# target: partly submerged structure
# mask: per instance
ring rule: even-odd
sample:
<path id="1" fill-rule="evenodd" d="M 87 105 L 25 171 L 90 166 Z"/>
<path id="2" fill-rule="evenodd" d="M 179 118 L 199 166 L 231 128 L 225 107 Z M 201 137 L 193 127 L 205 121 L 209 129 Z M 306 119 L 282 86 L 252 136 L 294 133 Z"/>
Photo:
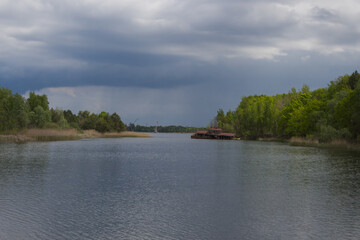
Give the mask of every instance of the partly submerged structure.
<path id="1" fill-rule="evenodd" d="M 220 128 L 211 128 L 207 131 L 198 131 L 190 137 L 196 139 L 213 139 L 226 140 L 230 140 L 235 139 L 235 134 L 233 133 L 223 133 L 223 130 Z"/>

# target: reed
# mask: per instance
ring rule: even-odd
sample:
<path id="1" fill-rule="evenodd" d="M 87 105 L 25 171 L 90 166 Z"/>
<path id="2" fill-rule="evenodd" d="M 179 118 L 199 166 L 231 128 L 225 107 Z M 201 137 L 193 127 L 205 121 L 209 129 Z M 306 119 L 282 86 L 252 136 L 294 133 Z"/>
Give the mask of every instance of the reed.
<path id="1" fill-rule="evenodd" d="M 42 141 L 57 141 L 74 140 L 94 138 L 112 138 L 135 137 L 151 137 L 148 133 L 128 132 L 101 133 L 94 130 L 85 130 L 80 132 L 75 129 L 29 129 L 24 131 L 18 132 L 16 134 L 12 134 L 0 135 L 0 142 L 19 142 Z"/>
<path id="2" fill-rule="evenodd" d="M 105 132 L 104 137 L 110 138 L 125 137 L 134 137 L 147 138 L 152 136 L 148 135 L 150 134 L 138 132 L 134 132 L 124 131 L 126 132 L 122 132 L 106 133 Z"/>
<path id="3" fill-rule="evenodd" d="M 290 137 L 292 138 L 288 141 L 291 143 L 298 143 L 313 144 L 318 144 L 319 142 L 319 140 L 317 139 L 312 138 L 298 137 Z"/>
<path id="4" fill-rule="evenodd" d="M 344 139 L 336 139 L 332 140 L 329 142 L 325 143 L 319 142 L 319 140 L 315 138 L 294 137 L 293 137 L 289 140 L 289 144 L 295 146 L 319 147 L 322 148 L 340 149 L 360 151 L 360 146 L 358 143 L 350 142 Z"/>
<path id="5" fill-rule="evenodd" d="M 29 136 L 37 136 L 35 137 L 44 136 L 78 136 L 79 134 L 76 129 L 30 129 L 26 131 L 25 130 L 24 135 Z"/>

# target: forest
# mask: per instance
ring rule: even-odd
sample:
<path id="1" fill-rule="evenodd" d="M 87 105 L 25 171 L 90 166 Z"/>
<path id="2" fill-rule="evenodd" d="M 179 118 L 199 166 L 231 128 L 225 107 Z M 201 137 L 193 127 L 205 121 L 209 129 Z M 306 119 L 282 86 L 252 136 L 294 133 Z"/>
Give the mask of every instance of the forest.
<path id="1" fill-rule="evenodd" d="M 199 130 L 205 130 L 205 128 L 201 128 L 191 127 L 179 126 L 171 125 L 169 126 L 158 126 L 157 129 L 158 132 L 171 133 L 191 133 L 195 132 Z M 137 132 L 154 132 L 155 126 L 147 126 L 135 125 L 137 126 L 133 126 L 133 130 Z M 130 130 L 132 129 L 127 129 Z"/>
<path id="2" fill-rule="evenodd" d="M 27 100 L 19 94 L 13 94 L 12 91 L 6 88 L 0 88 L 0 133 L 11 133 L 30 128 L 56 128 L 60 129 L 69 128 L 74 128 L 80 130 L 94 129 L 100 132 L 118 132 L 126 130 L 126 126 L 121 120 L 120 116 L 116 113 L 110 114 L 106 112 L 102 112 L 99 114 L 91 113 L 88 111 L 81 111 L 77 114 L 72 113 L 71 110 L 49 109 L 49 102 L 46 95 L 38 95 L 31 91 Z"/>
<path id="3" fill-rule="evenodd" d="M 300 90 L 292 89 L 287 94 L 278 94 L 274 96 L 261 95 L 257 95 L 242 97 L 240 104 L 234 111 L 230 110 L 225 113 L 223 109 L 219 109 L 211 125 L 223 128 L 225 132 L 235 132 L 237 136 L 247 139 L 254 139 L 266 137 L 284 138 L 299 137 L 303 137 L 307 139 L 316 139 L 320 142 L 329 142 L 339 140 L 343 140 L 353 142 L 360 142 L 360 74 L 356 71 L 350 75 L 346 74 L 330 82 L 326 88 L 322 88 L 311 91 L 306 84 Z"/>

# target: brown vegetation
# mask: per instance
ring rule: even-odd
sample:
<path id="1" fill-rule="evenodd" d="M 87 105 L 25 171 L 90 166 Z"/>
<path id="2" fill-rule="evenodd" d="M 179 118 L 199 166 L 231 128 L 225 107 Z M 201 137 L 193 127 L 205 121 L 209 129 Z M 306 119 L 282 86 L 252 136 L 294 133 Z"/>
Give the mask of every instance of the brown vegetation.
<path id="1" fill-rule="evenodd" d="M 0 142 L 18 142 L 41 141 L 56 141 L 71 140 L 75 140 L 93 138 L 111 138 L 134 137 L 150 137 L 150 135 L 145 133 L 131 132 L 119 132 L 101 133 L 97 131 L 93 130 L 86 130 L 82 132 L 79 132 L 75 129 L 64 129 L 60 130 L 56 129 L 30 129 L 14 134 L 0 135 Z"/>
<path id="2" fill-rule="evenodd" d="M 282 142 L 287 143 L 293 146 L 317 147 L 324 148 L 343 149 L 360 151 L 360 144 L 358 143 L 351 142 L 343 139 L 335 139 L 324 143 L 313 137 L 291 137 L 290 139 L 282 138 L 271 137 L 267 137 L 265 138 L 259 138 L 256 140 L 263 141 L 267 141 L 271 142 L 273 141 L 278 142 Z"/>
<path id="3" fill-rule="evenodd" d="M 317 144 L 320 142 L 318 141 L 320 140 L 316 139 L 301 137 L 290 137 L 292 138 L 288 141 L 291 143 L 304 143 L 313 144 Z"/>
<path id="4" fill-rule="evenodd" d="M 114 132 L 104 133 L 102 137 L 112 138 L 123 137 L 139 137 L 144 138 L 151 137 L 148 133 L 136 132 L 125 131 L 123 132 Z"/>
<path id="5" fill-rule="evenodd" d="M 292 137 L 289 141 L 290 144 L 296 146 L 306 146 L 313 147 L 332 148 L 342 149 L 355 150 L 360 150 L 360 145 L 355 143 L 350 142 L 343 139 L 335 139 L 325 143 L 321 143 L 318 139 L 301 137 Z"/>

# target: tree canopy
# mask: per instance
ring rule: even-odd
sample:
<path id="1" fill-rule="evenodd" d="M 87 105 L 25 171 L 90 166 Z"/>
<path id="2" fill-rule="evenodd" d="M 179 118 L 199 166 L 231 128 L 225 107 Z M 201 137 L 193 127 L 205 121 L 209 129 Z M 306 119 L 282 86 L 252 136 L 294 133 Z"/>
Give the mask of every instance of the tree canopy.
<path id="1" fill-rule="evenodd" d="M 71 110 L 53 109 L 49 109 L 49 102 L 46 95 L 38 95 L 31 91 L 27 99 L 18 94 L 13 94 L 12 91 L 6 88 L 0 88 L 0 132 L 5 132 L 22 130 L 28 128 L 75 128 L 80 130 L 93 129 L 103 132 L 109 132 L 114 131 L 118 132 L 123 131 L 127 128 L 117 113 L 110 114 L 106 112 L 102 112 L 99 114 L 91 113 L 88 111 L 80 111 L 77 115 L 72 113 Z"/>
<path id="2" fill-rule="evenodd" d="M 278 94 L 274 96 L 258 95 L 243 97 L 237 108 L 233 111 L 229 110 L 226 114 L 220 108 L 215 119 L 218 126 L 229 132 L 235 132 L 238 136 L 247 138 L 270 137 L 279 137 L 286 138 L 294 136 L 318 138 L 322 143 L 336 139 L 356 140 L 360 139 L 360 74 L 356 71 L 350 75 L 339 76 L 336 80 L 330 82 L 327 88 L 322 88 L 311 91 L 306 84 L 301 90 L 292 89 L 286 94 Z"/>

